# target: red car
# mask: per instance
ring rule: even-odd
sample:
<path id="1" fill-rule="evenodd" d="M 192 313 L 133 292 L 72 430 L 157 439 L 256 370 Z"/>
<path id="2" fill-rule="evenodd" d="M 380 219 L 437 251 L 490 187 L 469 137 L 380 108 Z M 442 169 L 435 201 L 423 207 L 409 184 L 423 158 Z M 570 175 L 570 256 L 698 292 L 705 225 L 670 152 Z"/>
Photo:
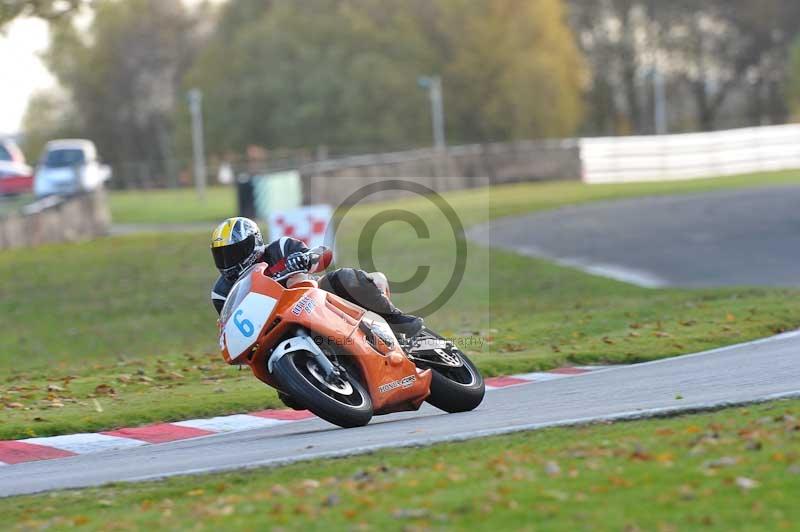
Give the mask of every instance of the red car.
<path id="1" fill-rule="evenodd" d="M 33 173 L 31 168 L 25 164 L 25 158 L 21 151 L 13 141 L 9 140 L 0 140 L 0 195 L 10 195 L 23 194 L 32 192 L 33 184 Z"/>

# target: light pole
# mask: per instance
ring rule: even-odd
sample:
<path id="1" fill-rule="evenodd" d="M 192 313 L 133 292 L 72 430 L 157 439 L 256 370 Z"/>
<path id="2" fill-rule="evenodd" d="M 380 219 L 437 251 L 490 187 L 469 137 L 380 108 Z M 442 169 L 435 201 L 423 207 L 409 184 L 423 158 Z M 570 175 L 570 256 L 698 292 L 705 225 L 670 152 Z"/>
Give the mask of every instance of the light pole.
<path id="1" fill-rule="evenodd" d="M 192 134 L 193 156 L 195 182 L 198 195 L 201 200 L 205 200 L 205 191 L 207 178 L 206 171 L 203 128 L 202 103 L 202 91 L 198 89 L 191 89 L 188 93 L 189 106 L 191 115 L 192 127 Z"/>
<path id="2" fill-rule="evenodd" d="M 444 122 L 444 113 L 441 76 L 420 76 L 418 79 L 418 85 L 422 88 L 428 90 L 431 106 L 434 146 L 439 151 L 445 150 L 446 145 Z"/>

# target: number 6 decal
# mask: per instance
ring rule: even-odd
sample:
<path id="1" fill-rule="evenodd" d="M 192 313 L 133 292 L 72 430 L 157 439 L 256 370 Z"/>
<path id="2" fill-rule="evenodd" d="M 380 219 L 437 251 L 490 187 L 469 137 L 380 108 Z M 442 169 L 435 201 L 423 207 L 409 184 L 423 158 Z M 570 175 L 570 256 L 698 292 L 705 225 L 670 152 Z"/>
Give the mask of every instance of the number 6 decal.
<path id="1" fill-rule="evenodd" d="M 233 321 L 237 328 L 242 334 L 243 336 L 248 337 L 252 336 L 255 331 L 255 328 L 252 322 L 246 319 L 239 320 L 239 317 L 245 312 L 240 309 L 235 313 L 233 317 Z"/>

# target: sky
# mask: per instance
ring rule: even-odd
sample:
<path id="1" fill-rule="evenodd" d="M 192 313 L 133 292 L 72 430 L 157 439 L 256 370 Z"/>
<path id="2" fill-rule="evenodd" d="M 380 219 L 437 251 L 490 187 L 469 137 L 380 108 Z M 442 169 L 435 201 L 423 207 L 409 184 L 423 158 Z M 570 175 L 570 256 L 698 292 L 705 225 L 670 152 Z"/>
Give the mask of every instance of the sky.
<path id="1" fill-rule="evenodd" d="M 20 18 L 9 24 L 4 33 L 0 31 L 0 136 L 18 133 L 30 96 L 38 90 L 50 88 L 56 86 L 56 81 L 44 65 L 39 56 L 41 52 L 45 51 L 49 43 L 49 32 L 47 23 L 42 20 L 33 18 Z M 91 19 L 91 13 L 79 14 L 78 26 L 88 26 Z M 182 0 L 190 8 L 194 8 L 205 0 Z M 211 0 L 211 4 L 221 4 L 228 0 Z"/>
<path id="2" fill-rule="evenodd" d="M 5 33 L 0 33 L 0 134 L 12 134 L 17 133 L 30 96 L 38 90 L 53 87 L 56 82 L 37 55 L 46 49 L 49 39 L 47 23 L 39 19 L 23 18 L 14 21 L 9 25 Z"/>

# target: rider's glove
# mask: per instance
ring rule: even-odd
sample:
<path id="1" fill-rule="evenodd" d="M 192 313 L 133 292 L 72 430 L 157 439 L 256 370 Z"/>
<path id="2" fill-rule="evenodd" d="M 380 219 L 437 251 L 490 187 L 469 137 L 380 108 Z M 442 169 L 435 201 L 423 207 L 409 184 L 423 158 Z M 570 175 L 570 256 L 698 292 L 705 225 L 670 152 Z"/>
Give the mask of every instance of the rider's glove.
<path id="1" fill-rule="evenodd" d="M 309 265 L 310 260 L 308 255 L 300 252 L 296 252 L 289 255 L 285 258 L 286 269 L 290 271 L 294 271 L 307 270 Z"/>

